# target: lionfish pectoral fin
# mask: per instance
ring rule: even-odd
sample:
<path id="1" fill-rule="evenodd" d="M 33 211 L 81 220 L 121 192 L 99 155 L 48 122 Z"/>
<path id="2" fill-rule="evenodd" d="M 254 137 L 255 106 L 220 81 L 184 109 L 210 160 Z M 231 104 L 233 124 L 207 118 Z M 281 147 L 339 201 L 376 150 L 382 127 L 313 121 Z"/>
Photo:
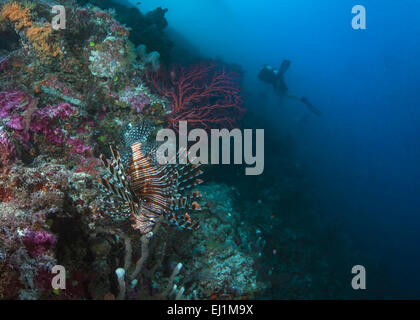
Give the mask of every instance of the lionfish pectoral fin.
<path id="1" fill-rule="evenodd" d="M 180 190 L 180 191 L 192 188 L 197 186 L 202 183 L 203 183 L 203 180 L 201 179 L 192 179 L 188 181 L 186 181 L 186 183 L 178 189 Z"/>
<path id="2" fill-rule="evenodd" d="M 111 153 L 113 158 L 110 163 L 101 153 L 100 157 L 102 161 L 108 172 L 107 173 L 108 177 L 101 178 L 102 185 L 109 191 L 120 198 L 129 203 L 134 201 L 135 199 L 134 193 L 132 191 L 123 166 L 121 162 L 119 152 L 115 152 L 111 145 L 110 147 Z"/>

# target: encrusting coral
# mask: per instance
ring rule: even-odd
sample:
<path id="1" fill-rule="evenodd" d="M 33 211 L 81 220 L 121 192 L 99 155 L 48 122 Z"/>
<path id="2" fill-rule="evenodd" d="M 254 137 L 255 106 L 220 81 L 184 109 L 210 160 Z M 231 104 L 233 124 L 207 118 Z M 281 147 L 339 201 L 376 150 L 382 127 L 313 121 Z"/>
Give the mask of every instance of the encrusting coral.
<path id="1" fill-rule="evenodd" d="M 42 26 L 33 26 L 29 27 L 26 33 L 26 36 L 29 40 L 31 44 L 37 52 L 39 57 L 44 60 L 50 57 L 55 58 L 61 54 L 61 50 L 58 43 L 49 44 L 50 40 L 53 30 L 50 24 L 46 24 Z"/>
<path id="2" fill-rule="evenodd" d="M 13 23 L 16 30 L 19 31 L 23 28 L 26 28 L 32 26 L 32 20 L 30 16 L 30 12 L 28 8 L 22 7 L 19 3 L 15 2 L 5 3 L 0 13 L 0 22 L 3 22 L 3 20 L 8 20 Z"/>
<path id="3" fill-rule="evenodd" d="M 16 2 L 11 2 L 4 5 L 0 13 L 0 24 L 8 21 L 12 23 L 17 32 L 21 32 L 28 40 L 29 44 L 34 48 L 39 58 L 44 61 L 50 58 L 56 58 L 62 53 L 58 43 L 52 43 L 51 38 L 53 30 L 50 24 L 47 23 L 42 25 L 33 23 L 31 16 L 30 9 L 26 8 L 22 5 Z"/>
<path id="4" fill-rule="evenodd" d="M 232 196 L 225 185 L 197 186 L 199 170 L 190 166 L 169 167 L 159 166 L 149 157 L 155 148 L 152 142 L 158 129 L 169 125 L 175 128 L 177 119 L 184 119 L 198 126 L 202 124 L 207 128 L 238 125 L 243 114 L 239 76 L 218 63 L 206 63 L 191 67 L 177 67 L 166 69 L 160 59 L 168 60 L 171 54 L 152 51 L 169 45 L 154 42 L 167 36 L 162 35 L 166 22 L 163 8 L 142 16 L 143 36 L 139 38 L 115 18 L 115 12 L 90 5 L 79 7 L 72 0 L 65 11 L 77 25 L 68 24 L 67 29 L 56 33 L 49 24 L 51 7 L 49 1 L 39 0 L 29 2 L 3 1 L 0 10 L 0 25 L 16 36 L 17 43 L 1 53 L 0 72 L 0 218 L 0 297 L 8 299 L 164 299 L 172 298 L 201 299 L 231 299 L 253 297 L 267 287 L 258 280 L 254 266 L 258 258 L 255 248 L 262 249 L 263 242 L 250 235 L 238 236 L 230 226 L 240 220 L 239 214 L 233 210 Z M 109 146 L 120 145 L 122 129 L 128 126 L 134 127 L 146 121 L 152 124 L 147 136 L 111 154 Z M 127 207 L 113 212 L 109 205 L 124 207 L 120 185 L 114 179 L 123 179 L 123 175 L 114 173 L 118 161 L 127 174 L 124 181 L 135 178 L 125 195 L 130 205 L 138 209 L 131 217 L 126 215 Z M 51 267 L 57 264 L 66 266 L 66 290 L 52 290 L 51 285 Z M 182 190 L 182 180 L 190 181 L 194 191 Z M 165 201 L 156 206 L 160 193 L 165 193 Z M 113 195 L 105 191 L 102 182 L 107 181 Z M 134 164 L 147 170 L 131 168 L 129 164 L 132 155 Z M 137 53 L 128 37 L 145 43 L 136 43 Z M 217 189 L 219 199 L 209 200 Z M 225 113 L 228 109 L 234 112 L 228 120 Z M 179 95 L 173 94 L 175 88 L 181 88 Z M 147 54 L 146 45 L 153 50 Z M 100 154 L 106 164 L 101 165 Z"/>

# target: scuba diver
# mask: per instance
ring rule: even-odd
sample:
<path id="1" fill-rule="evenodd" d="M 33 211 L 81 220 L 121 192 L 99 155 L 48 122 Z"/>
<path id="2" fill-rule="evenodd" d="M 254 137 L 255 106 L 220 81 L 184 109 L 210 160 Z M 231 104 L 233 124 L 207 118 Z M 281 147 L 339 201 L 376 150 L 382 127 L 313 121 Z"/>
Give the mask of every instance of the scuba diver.
<path id="1" fill-rule="evenodd" d="M 321 111 L 319 110 L 313 105 L 309 102 L 307 98 L 303 97 L 299 97 L 291 94 L 290 93 L 285 83 L 284 78 L 284 74 L 289 68 L 291 63 L 290 60 L 284 60 L 281 65 L 279 69 L 274 69 L 268 65 L 264 65 L 263 69 L 259 72 L 258 77 L 261 81 L 273 85 L 275 92 L 280 96 L 286 96 L 290 98 L 295 99 L 305 104 L 308 109 L 313 113 L 318 116 L 322 115 Z"/>

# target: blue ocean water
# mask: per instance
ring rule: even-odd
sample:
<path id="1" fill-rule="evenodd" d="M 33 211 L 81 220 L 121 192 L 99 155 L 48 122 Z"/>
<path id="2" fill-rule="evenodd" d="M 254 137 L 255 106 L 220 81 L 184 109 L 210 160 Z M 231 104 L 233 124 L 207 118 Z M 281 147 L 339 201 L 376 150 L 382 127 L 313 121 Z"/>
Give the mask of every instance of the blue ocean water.
<path id="1" fill-rule="evenodd" d="M 160 5 L 169 9 L 166 16 L 170 27 L 180 33 L 203 54 L 240 64 L 246 72 L 245 81 L 247 95 L 269 95 L 269 107 L 263 109 L 255 98 L 252 107 L 256 113 L 261 112 L 267 123 L 281 124 L 283 132 L 293 135 L 298 151 L 295 161 L 306 165 L 308 177 L 313 185 L 313 194 L 320 202 L 320 210 L 341 222 L 361 252 L 380 261 L 380 268 L 389 269 L 398 290 L 391 292 L 383 292 L 385 296 L 402 297 L 418 297 L 420 257 L 419 243 L 420 171 L 419 167 L 420 153 L 420 97 L 419 93 L 420 77 L 420 2 L 412 0 L 365 0 L 361 1 L 347 0 L 336 1 L 328 0 L 266 0 L 262 1 L 212 0 L 161 0 L 143 0 L 138 8 L 147 11 Z M 286 78 L 290 91 L 308 97 L 324 114 L 319 118 L 309 116 L 302 106 L 293 100 L 280 102 L 271 89 L 258 81 L 257 74 L 263 63 L 278 67 L 284 58 L 293 62 Z M 366 6 L 367 30 L 354 30 L 351 26 L 353 5 Z M 266 158 L 283 151 L 268 149 Z"/>

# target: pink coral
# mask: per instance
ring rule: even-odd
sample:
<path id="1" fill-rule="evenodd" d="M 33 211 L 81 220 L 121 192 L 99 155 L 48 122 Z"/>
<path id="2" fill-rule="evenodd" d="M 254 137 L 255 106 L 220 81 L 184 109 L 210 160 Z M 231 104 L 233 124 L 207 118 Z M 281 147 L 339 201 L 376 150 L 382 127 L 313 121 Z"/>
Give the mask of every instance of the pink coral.
<path id="1" fill-rule="evenodd" d="M 82 139 L 76 138 L 69 138 L 67 142 L 71 147 L 71 154 L 82 154 L 88 151 L 92 151 L 92 148 L 85 143 Z"/>
<path id="2" fill-rule="evenodd" d="M 0 91 L 0 119 L 7 118 L 11 112 L 16 111 L 23 109 L 30 102 L 32 98 L 23 91 L 15 90 Z"/>
<path id="3" fill-rule="evenodd" d="M 43 118 L 47 118 L 54 119 L 52 118 L 66 119 L 75 114 L 76 112 L 74 108 L 69 104 L 68 103 L 64 103 L 54 106 L 47 106 L 41 109 L 38 110 L 33 114 L 37 117 L 41 119 Z"/>
<path id="4" fill-rule="evenodd" d="M 139 113 L 142 111 L 145 106 L 151 104 L 151 101 L 149 97 L 142 91 L 128 87 L 125 90 L 124 94 L 120 97 L 117 99 L 127 103 L 128 103 Z"/>
<path id="5" fill-rule="evenodd" d="M 21 91 L 8 90 L 0 92 L 0 119 L 6 119 L 6 126 L 11 129 L 15 130 L 15 133 L 22 139 L 25 144 L 30 140 L 31 135 L 36 134 L 41 134 L 47 142 L 53 145 L 60 146 L 67 143 L 71 148 L 71 154 L 81 154 L 88 151 L 91 151 L 91 147 L 87 146 L 83 140 L 79 138 L 73 138 L 65 131 L 60 127 L 60 123 L 65 120 L 76 114 L 76 109 L 67 103 L 64 103 L 52 106 L 49 105 L 39 109 L 36 109 L 37 100 Z"/>
<path id="6" fill-rule="evenodd" d="M 47 232 L 43 231 L 34 231 L 30 230 L 26 232 L 23 238 L 23 242 L 30 256 L 34 257 L 42 255 L 45 251 L 51 248 L 56 242 L 55 236 Z"/>
<path id="7" fill-rule="evenodd" d="M 65 142 L 65 138 L 66 134 L 61 128 L 54 127 L 54 123 L 59 120 L 67 119 L 76 112 L 72 106 L 66 103 L 55 106 L 47 106 L 41 109 L 36 110 L 32 115 L 31 123 L 29 128 L 32 132 L 37 133 L 42 133 L 45 137 L 48 142 L 55 145 L 61 145 Z"/>
<path id="8" fill-rule="evenodd" d="M 6 124 L 8 127 L 17 130 L 23 130 L 25 126 L 24 125 L 24 120 L 23 116 L 19 115 L 12 115 L 10 118 L 10 119 Z"/>
<path id="9" fill-rule="evenodd" d="M 145 106 L 150 104 L 150 99 L 144 94 L 140 94 L 138 95 L 133 97 L 128 101 L 131 103 L 138 113 L 140 113 L 144 107 Z"/>

